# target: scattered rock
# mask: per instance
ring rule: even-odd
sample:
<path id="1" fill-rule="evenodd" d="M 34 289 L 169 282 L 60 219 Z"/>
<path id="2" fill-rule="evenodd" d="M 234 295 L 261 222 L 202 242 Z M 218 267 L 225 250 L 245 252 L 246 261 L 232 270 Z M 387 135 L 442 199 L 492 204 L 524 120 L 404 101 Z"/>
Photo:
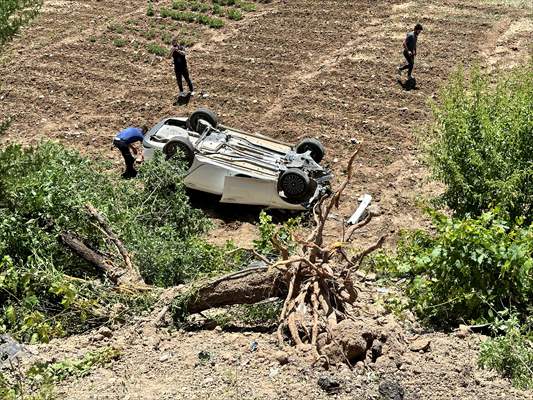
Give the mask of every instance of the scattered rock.
<path id="1" fill-rule="evenodd" d="M 383 344 L 379 341 L 377 340 L 373 342 L 371 348 L 371 356 L 372 362 L 374 362 L 378 359 L 377 358 L 381 356 L 383 352 Z"/>
<path id="2" fill-rule="evenodd" d="M 373 216 L 380 216 L 382 213 L 382 211 L 380 207 L 376 204 L 371 204 L 367 209 L 368 212 Z"/>
<path id="3" fill-rule="evenodd" d="M 170 358 L 170 354 L 166 353 L 168 354 L 163 354 L 159 359 L 160 362 L 165 362 Z"/>
<path id="4" fill-rule="evenodd" d="M 279 374 L 279 369 L 277 368 L 271 368 L 269 373 L 269 377 L 272 378 L 273 378 Z"/>
<path id="5" fill-rule="evenodd" d="M 463 339 L 470 335 L 472 333 L 469 327 L 465 325 L 461 324 L 455 332 L 455 336 L 461 339 Z"/>
<path id="6" fill-rule="evenodd" d="M 367 349 L 371 347 L 375 334 L 369 329 L 368 325 L 361 321 L 343 320 L 333 330 L 334 340 L 323 348 L 323 353 L 328 356 L 331 362 L 338 364 L 344 363 L 347 360 L 354 362 L 365 358 Z"/>
<path id="7" fill-rule="evenodd" d="M 15 340 L 8 335 L 0 335 L 0 365 L 4 364 L 4 362 L 8 363 L 8 362 L 16 357 L 20 353 L 24 351 L 23 347 Z"/>
<path id="8" fill-rule="evenodd" d="M 318 384 L 320 388 L 329 394 L 335 394 L 339 393 L 340 389 L 340 382 L 336 381 L 336 380 L 326 376 L 325 376 L 318 378 Z"/>
<path id="9" fill-rule="evenodd" d="M 421 338 L 414 341 L 409 345 L 409 349 L 414 352 L 425 352 L 429 350 L 430 348 L 431 341 L 430 340 Z"/>
<path id="10" fill-rule="evenodd" d="M 111 338 L 113 335 L 113 333 L 110 328 L 106 327 L 107 326 L 103 326 L 98 329 L 98 334 L 99 334 L 106 338 Z"/>
<path id="11" fill-rule="evenodd" d="M 276 360 L 277 361 L 278 361 L 280 365 L 284 365 L 288 363 L 289 361 L 289 357 L 287 353 L 283 351 L 277 351 L 274 356 Z"/>
<path id="12" fill-rule="evenodd" d="M 381 396 L 381 399 L 386 400 L 403 400 L 404 396 L 404 389 L 398 382 L 385 380 L 380 383 L 378 390 Z"/>

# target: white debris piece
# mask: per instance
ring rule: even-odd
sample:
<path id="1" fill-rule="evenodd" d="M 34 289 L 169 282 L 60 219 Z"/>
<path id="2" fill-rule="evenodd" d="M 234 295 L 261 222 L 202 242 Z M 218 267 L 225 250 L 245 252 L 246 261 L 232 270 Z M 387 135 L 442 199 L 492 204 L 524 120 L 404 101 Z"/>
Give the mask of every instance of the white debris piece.
<path id="1" fill-rule="evenodd" d="M 369 194 L 365 194 L 358 200 L 362 201 L 356 210 L 352 215 L 347 222 L 348 225 L 352 225 L 358 223 L 367 207 L 369 206 L 372 200 L 372 196 Z"/>

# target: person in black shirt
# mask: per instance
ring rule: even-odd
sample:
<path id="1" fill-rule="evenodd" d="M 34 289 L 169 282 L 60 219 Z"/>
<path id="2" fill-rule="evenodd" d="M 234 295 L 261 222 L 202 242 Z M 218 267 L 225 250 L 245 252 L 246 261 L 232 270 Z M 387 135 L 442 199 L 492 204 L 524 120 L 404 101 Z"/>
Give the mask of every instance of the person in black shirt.
<path id="1" fill-rule="evenodd" d="M 403 54 L 407 62 L 408 63 L 398 68 L 398 74 L 401 76 L 402 71 L 406 69 L 408 70 L 408 79 L 412 79 L 412 73 L 414 65 L 414 61 L 416 54 L 416 50 L 417 40 L 418 36 L 423 29 L 422 24 L 417 24 L 412 32 L 408 32 L 405 39 L 403 43 Z"/>
<path id="2" fill-rule="evenodd" d="M 189 95 L 194 95 L 193 85 L 189 76 L 187 64 L 185 51 L 185 47 L 179 44 L 177 39 L 175 37 L 172 41 L 172 46 L 170 51 L 170 55 L 173 59 L 174 69 L 179 90 L 179 95 L 184 96 L 183 86 L 182 79 L 184 78 L 189 88 Z"/>

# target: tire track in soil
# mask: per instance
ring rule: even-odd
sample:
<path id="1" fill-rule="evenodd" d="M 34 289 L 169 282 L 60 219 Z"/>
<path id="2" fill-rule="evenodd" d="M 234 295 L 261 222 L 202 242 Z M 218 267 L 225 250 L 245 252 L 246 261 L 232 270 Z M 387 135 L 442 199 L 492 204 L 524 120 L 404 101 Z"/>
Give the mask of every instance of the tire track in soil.
<path id="1" fill-rule="evenodd" d="M 415 135 L 429 118 L 427 102 L 457 64 L 469 64 L 485 55 L 482 50 L 488 32 L 502 20 L 524 19 L 524 10 L 462 0 L 430 1 L 362 1 L 352 4 L 339 0 L 298 0 L 261 6 L 259 12 L 216 32 L 200 28 L 202 40 L 192 50 L 189 58 L 191 74 L 199 91 L 205 90 L 210 97 L 193 99 L 190 104 L 178 110 L 171 103 L 177 91 L 169 61 L 153 58 L 151 62 L 141 62 L 132 49 L 114 47 L 110 41 L 90 43 L 87 39 L 91 34 L 100 39 L 109 24 L 133 18 L 146 21 L 144 1 L 91 1 L 48 2 L 42 15 L 12 46 L 14 57 L 3 65 L 0 111 L 3 115 L 14 114 L 16 119 L 4 142 L 15 141 L 34 143 L 44 137 L 59 139 L 97 157 L 113 158 L 118 166 L 120 161 L 110 148 L 110 136 L 126 125 L 156 122 L 161 116 L 189 112 L 199 106 L 207 106 L 218 112 L 227 124 L 267 134 L 292 143 L 305 136 L 317 137 L 325 143 L 328 153 L 326 160 L 340 180 L 344 174 L 345 160 L 353 149 L 349 139 L 356 138 L 364 143 L 356 168 L 356 177 L 348 189 L 340 214 L 346 216 L 353 212 L 358 196 L 370 192 L 384 213 L 362 232 L 362 242 L 370 241 L 376 236 L 405 226 L 414 227 L 424 223 L 415 201 L 439 189 L 426 181 L 426 171 L 417 158 Z M 415 69 L 419 90 L 405 91 L 396 81 L 394 68 L 401 60 L 401 44 L 404 34 L 416 21 L 417 15 L 426 28 L 419 41 L 419 55 Z M 333 221 L 328 233 L 335 234 L 338 222 Z M 519 30 L 517 36 L 522 42 L 527 32 Z M 505 43 L 512 43 L 516 39 L 512 34 Z"/>

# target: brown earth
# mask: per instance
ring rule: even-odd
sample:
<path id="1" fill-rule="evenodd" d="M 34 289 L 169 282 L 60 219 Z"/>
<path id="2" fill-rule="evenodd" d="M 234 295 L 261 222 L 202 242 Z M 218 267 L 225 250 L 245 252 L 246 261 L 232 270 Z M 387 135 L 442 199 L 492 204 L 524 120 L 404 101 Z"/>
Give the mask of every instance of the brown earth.
<path id="1" fill-rule="evenodd" d="M 124 126 L 156 122 L 164 116 L 186 114 L 203 105 L 217 111 L 224 123 L 292 142 L 309 135 L 323 140 L 328 152 L 326 161 L 341 180 L 347 158 L 353 150 L 352 138 L 364 142 L 353 180 L 338 215 L 350 216 L 361 193 L 370 193 L 383 213 L 362 230 L 356 242 L 360 247 L 383 234 L 426 224 L 417 204 L 439 190 L 419 160 L 416 134 L 422 133 L 431 116 L 428 104 L 456 66 L 478 63 L 490 71 L 507 68 L 527 58 L 533 30 L 531 9 L 467 0 L 402 1 L 364 0 L 353 2 L 338 0 L 293 0 L 258 5 L 258 10 L 216 32 L 196 25 L 146 17 L 146 1 L 136 0 L 46 1 L 42 15 L 9 46 L 3 57 L 0 92 L 0 117 L 13 116 L 13 124 L 0 143 L 35 143 L 46 138 L 57 139 L 97 159 L 113 160 L 118 171 L 121 162 L 118 152 L 111 150 L 110 138 Z M 121 362 L 64 387 L 65 399 L 126 399 L 205 398 L 312 399 L 325 398 L 315 381 L 324 372 L 309 368 L 307 363 L 291 362 L 272 378 L 269 371 L 275 366 L 269 355 L 275 348 L 270 335 L 244 335 L 213 332 L 139 335 L 132 326 L 115 335 L 126 344 Z M 376 398 L 380 376 L 394 376 L 404 385 L 407 399 L 508 399 L 531 398 L 530 394 L 511 390 L 508 383 L 474 367 L 479 337 L 460 340 L 445 334 L 428 334 L 437 347 L 429 353 L 409 353 L 410 362 L 398 369 L 396 353 L 389 363 L 370 365 L 354 372 L 342 369 L 333 371 L 347 382 L 339 398 Z M 182 108 L 173 104 L 177 91 L 169 60 L 146 53 L 144 46 L 151 28 L 159 35 L 178 34 L 196 42 L 190 51 L 189 64 L 198 95 Z M 417 90 L 405 90 L 396 78 L 395 68 L 402 60 L 400 46 L 406 31 L 418 21 L 424 25 L 415 68 Z M 219 219 L 211 240 L 218 242 L 232 238 L 246 246 L 256 234 L 250 218 L 226 210 L 205 210 Z M 84 336 L 53 344 L 42 354 L 85 352 L 89 347 Z M 215 365 L 193 367 L 198 351 L 206 348 L 217 353 Z M 340 217 L 330 223 L 328 235 L 337 237 Z M 260 344 L 258 356 L 247 349 L 253 336 Z M 162 340 L 163 350 L 143 342 Z M 123 48 L 112 44 L 117 37 L 126 40 Z M 160 361 L 165 352 L 174 354 L 166 361 Z M 153 1 L 156 8 L 170 1 Z"/>

